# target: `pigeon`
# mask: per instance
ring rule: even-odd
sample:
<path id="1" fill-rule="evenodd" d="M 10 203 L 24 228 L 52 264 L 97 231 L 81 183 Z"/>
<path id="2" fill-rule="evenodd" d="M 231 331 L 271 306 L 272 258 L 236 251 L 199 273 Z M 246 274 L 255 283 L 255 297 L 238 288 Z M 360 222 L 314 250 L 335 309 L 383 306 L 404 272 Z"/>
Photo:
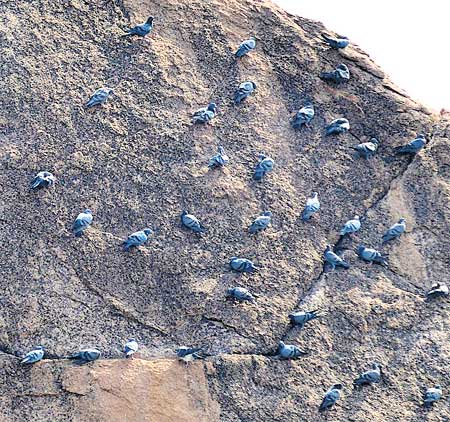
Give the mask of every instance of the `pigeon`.
<path id="1" fill-rule="evenodd" d="M 102 104 L 106 101 L 109 96 L 109 95 L 113 93 L 113 89 L 106 87 L 102 87 L 94 92 L 94 93 L 86 104 L 86 107 L 89 108 L 98 105 Z"/>
<path id="2" fill-rule="evenodd" d="M 238 89 L 235 94 L 234 100 L 235 104 L 239 104 L 249 96 L 256 88 L 257 87 L 255 83 L 251 81 L 247 81 L 240 84 Z"/>
<path id="3" fill-rule="evenodd" d="M 236 271 L 237 272 L 249 272 L 249 273 L 257 271 L 258 269 L 253 263 L 253 262 L 245 258 L 242 258 L 234 257 L 230 260 L 229 264 L 232 270 Z"/>
<path id="4" fill-rule="evenodd" d="M 364 247 L 363 245 L 360 245 L 357 250 L 357 253 L 359 257 L 363 260 L 367 262 L 371 262 L 379 264 L 386 267 L 388 266 L 388 264 L 386 260 L 386 255 L 385 255 L 374 249 Z"/>
<path id="5" fill-rule="evenodd" d="M 361 143 L 355 146 L 350 147 L 357 151 L 360 157 L 367 159 L 371 158 L 376 152 L 379 146 L 379 142 L 377 138 L 372 138 L 367 142 Z"/>
<path id="6" fill-rule="evenodd" d="M 291 324 L 301 327 L 302 327 L 308 322 L 317 318 L 321 316 L 318 309 L 310 311 L 299 311 L 290 313 L 288 316 L 290 320 Z"/>
<path id="7" fill-rule="evenodd" d="M 356 386 L 360 386 L 367 385 L 374 383 L 378 383 L 381 381 L 382 371 L 382 366 L 375 363 L 373 364 L 372 365 L 372 369 L 369 370 L 362 373 L 358 378 L 354 380 L 353 384 Z"/>
<path id="8" fill-rule="evenodd" d="M 255 37 L 250 37 L 249 39 L 241 43 L 238 49 L 235 53 L 235 57 L 239 58 L 245 55 L 256 47 L 256 41 Z"/>
<path id="9" fill-rule="evenodd" d="M 327 391 L 319 408 L 320 413 L 321 412 L 329 409 L 339 400 L 340 396 L 340 390 L 343 388 L 342 384 L 335 384 Z"/>
<path id="10" fill-rule="evenodd" d="M 298 346 L 286 344 L 282 341 L 279 342 L 278 351 L 278 356 L 282 359 L 297 359 L 302 356 L 304 356 L 308 354 L 308 352 L 302 351 Z"/>
<path id="11" fill-rule="evenodd" d="M 129 235 L 127 239 L 123 242 L 123 247 L 125 251 L 129 251 L 128 250 L 133 247 L 137 247 L 146 243 L 149 237 L 152 233 L 152 229 L 146 228 L 144 229 L 136 232 Z"/>
<path id="12" fill-rule="evenodd" d="M 203 359 L 207 356 L 202 349 L 203 348 L 193 348 L 182 346 L 177 349 L 176 350 L 177 357 L 181 360 L 182 360 L 186 363 L 188 363 L 194 360 L 199 359 Z"/>
<path id="13" fill-rule="evenodd" d="M 348 120 L 344 118 L 339 118 L 334 120 L 327 126 L 326 131 L 326 135 L 339 134 L 345 133 L 346 132 L 350 129 L 350 125 Z"/>
<path id="14" fill-rule="evenodd" d="M 206 123 L 213 119 L 215 116 L 217 107 L 215 103 L 209 103 L 207 107 L 204 107 L 199 109 L 194 113 L 193 118 L 193 122 L 194 124 L 201 123 Z"/>
<path id="15" fill-rule="evenodd" d="M 256 303 L 256 300 L 254 295 L 250 293 L 247 289 L 240 287 L 235 287 L 227 289 L 227 293 L 226 296 L 241 302 L 248 301 L 246 302 Z"/>
<path id="16" fill-rule="evenodd" d="M 51 186 L 55 183 L 56 179 L 56 178 L 52 173 L 45 171 L 40 171 L 34 178 L 31 183 L 31 188 L 32 190 L 36 190 L 41 188 L 45 188 Z"/>
<path id="17" fill-rule="evenodd" d="M 383 242 L 383 244 L 387 242 L 395 239 L 401 236 L 401 234 L 405 232 L 406 228 L 406 221 L 404 218 L 400 218 L 399 221 L 389 228 L 385 233 L 382 238 Z"/>
<path id="18" fill-rule="evenodd" d="M 320 208 L 320 203 L 318 197 L 318 193 L 316 192 L 312 192 L 312 197 L 308 198 L 307 201 L 306 205 L 302 213 L 301 217 L 303 221 L 309 221 L 311 217 L 314 213 L 318 212 Z"/>
<path id="19" fill-rule="evenodd" d="M 314 117 L 315 111 L 312 103 L 310 102 L 306 102 L 302 108 L 297 112 L 292 122 L 292 124 L 293 128 L 297 129 L 302 127 L 303 125 L 307 125 Z"/>
<path id="20" fill-rule="evenodd" d="M 437 385 L 434 387 L 427 388 L 427 389 L 424 395 L 424 407 L 428 408 L 430 407 L 441 398 L 442 394 L 442 389 L 440 385 Z"/>
<path id="21" fill-rule="evenodd" d="M 210 159 L 208 166 L 208 167 L 214 169 L 212 168 L 222 167 L 229 163 L 229 158 L 226 154 L 224 149 L 222 146 L 218 146 L 218 153 Z"/>
<path id="22" fill-rule="evenodd" d="M 344 83 L 342 82 L 347 82 L 350 78 L 350 73 L 348 67 L 344 64 L 340 64 L 334 71 L 328 72 L 322 72 L 320 76 L 320 78 L 326 81 L 333 82 L 337 84 Z"/>
<path id="23" fill-rule="evenodd" d="M 427 298 L 431 299 L 439 297 L 444 297 L 449 296 L 449 290 L 447 285 L 443 283 L 434 283 L 431 287 L 431 288 L 427 293 Z"/>
<path id="24" fill-rule="evenodd" d="M 91 210 L 87 209 L 86 210 L 78 215 L 73 224 L 72 229 L 72 230 L 76 237 L 78 237 L 82 236 L 83 232 L 92 224 L 93 219 Z"/>
<path id="25" fill-rule="evenodd" d="M 346 222 L 340 232 L 340 235 L 343 236 L 350 235 L 360 230 L 361 227 L 360 218 L 358 215 L 355 215 L 354 218 Z"/>
<path id="26" fill-rule="evenodd" d="M 124 351 L 126 358 L 128 358 L 132 357 L 133 354 L 137 352 L 139 347 L 137 342 L 134 338 L 130 338 L 125 345 L 124 350 Z"/>
<path id="27" fill-rule="evenodd" d="M 135 26 L 135 27 L 128 30 L 126 34 L 122 35 L 122 37 L 135 36 L 144 37 L 150 33 L 153 28 L 153 23 L 154 17 L 150 16 L 145 23 L 140 24 Z"/>
<path id="28" fill-rule="evenodd" d="M 425 145 L 427 141 L 424 134 L 419 134 L 416 138 L 408 143 L 408 144 L 394 148 L 394 151 L 399 154 L 415 154 L 419 152 Z"/>
<path id="29" fill-rule="evenodd" d="M 190 214 L 186 211 L 183 211 L 181 215 L 181 221 L 183 225 L 191 230 L 196 233 L 202 233 L 206 231 L 206 229 L 199 221 L 194 215 Z"/>
<path id="30" fill-rule="evenodd" d="M 329 36 L 325 34 L 321 34 L 323 39 L 324 39 L 327 44 L 334 49 L 342 49 L 348 46 L 349 44 L 349 40 L 345 37 L 334 38 Z"/>
<path id="31" fill-rule="evenodd" d="M 350 266 L 346 261 L 341 258 L 335 253 L 333 251 L 331 245 L 327 245 L 326 249 L 324 253 L 324 257 L 325 261 L 331 265 L 333 270 L 337 267 L 335 266 L 340 266 L 346 269 L 350 268 Z"/>
<path id="32" fill-rule="evenodd" d="M 100 351 L 96 349 L 92 349 L 88 348 L 89 349 L 83 349 L 78 352 L 75 353 L 68 358 L 80 361 L 81 363 L 85 363 L 89 362 L 94 361 L 100 358 L 101 354 L 101 352 Z"/>
<path id="33" fill-rule="evenodd" d="M 271 222 L 272 213 L 270 211 L 266 211 L 256 218 L 253 222 L 249 227 L 249 229 L 248 229 L 250 233 L 257 233 L 266 229 Z"/>
<path id="34" fill-rule="evenodd" d="M 254 180 L 258 181 L 262 180 L 262 179 L 266 174 L 267 173 L 272 171 L 274 166 L 274 160 L 263 153 L 259 154 L 259 160 L 260 160 L 255 169 L 253 177 Z"/>
<path id="35" fill-rule="evenodd" d="M 44 348 L 41 346 L 36 346 L 34 349 L 27 353 L 25 355 L 21 361 L 22 364 L 32 364 L 37 362 L 41 360 L 44 356 L 45 352 L 44 353 Z"/>

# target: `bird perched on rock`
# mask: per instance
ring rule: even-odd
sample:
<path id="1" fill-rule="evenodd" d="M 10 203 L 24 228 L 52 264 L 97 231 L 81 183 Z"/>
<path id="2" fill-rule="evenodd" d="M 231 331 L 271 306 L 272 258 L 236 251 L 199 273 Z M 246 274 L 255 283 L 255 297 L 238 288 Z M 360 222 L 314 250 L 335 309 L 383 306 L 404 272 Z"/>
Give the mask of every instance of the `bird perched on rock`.
<path id="1" fill-rule="evenodd" d="M 235 53 L 235 57 L 239 58 L 245 55 L 256 47 L 256 40 L 253 36 L 241 43 L 238 49 Z"/>
<path id="2" fill-rule="evenodd" d="M 267 173 L 272 171 L 274 166 L 274 160 L 263 153 L 259 154 L 259 162 L 256 167 L 254 171 L 253 179 L 257 181 L 260 181 L 266 174 Z"/>
<path id="3" fill-rule="evenodd" d="M 308 322 L 315 319 L 320 317 L 321 315 L 318 309 L 310 311 L 299 311 L 290 313 L 288 316 L 290 320 L 291 324 L 302 327 Z"/>
<path id="4" fill-rule="evenodd" d="M 388 264 L 386 260 L 386 255 L 385 255 L 374 249 L 368 248 L 362 245 L 360 245 L 357 250 L 357 253 L 359 257 L 363 260 L 367 262 L 376 263 L 386 267 L 388 266 Z"/>
<path id="5" fill-rule="evenodd" d="M 320 203 L 318 197 L 318 193 L 316 192 L 312 192 L 312 197 L 308 198 L 307 201 L 306 205 L 302 213 L 301 217 L 303 221 L 309 221 L 311 217 L 314 213 L 318 212 L 320 208 Z"/>
<path id="6" fill-rule="evenodd" d="M 152 230 L 148 228 L 136 232 L 129 235 L 127 239 L 123 242 L 123 247 L 125 251 L 129 251 L 128 250 L 133 247 L 137 247 L 146 243 L 148 239 L 152 232 Z"/>
<path id="7" fill-rule="evenodd" d="M 98 350 L 93 348 L 86 348 L 88 349 L 83 349 L 78 352 L 75 353 L 70 356 L 69 359 L 77 360 L 83 363 L 94 361 L 100 358 L 101 354 L 102 353 Z"/>
<path id="8" fill-rule="evenodd" d="M 208 166 L 209 168 L 213 168 L 222 167 L 229 163 L 229 158 L 224 149 L 222 146 L 218 146 L 218 153 L 210 159 Z"/>
<path id="9" fill-rule="evenodd" d="M 355 146 L 350 147 L 357 151 L 359 155 L 360 156 L 366 159 L 368 159 L 372 157 L 376 152 L 379 146 L 379 142 L 377 138 L 372 138 L 367 142 L 361 143 Z"/>
<path id="10" fill-rule="evenodd" d="M 188 363 L 194 360 L 199 359 L 203 359 L 207 356 L 202 349 L 203 348 L 193 348 L 182 346 L 177 349 L 176 350 L 177 357 L 181 360 L 182 360 L 186 363 Z"/>
<path id="11" fill-rule="evenodd" d="M 102 104 L 106 101 L 109 96 L 109 95 L 113 93 L 113 89 L 106 87 L 102 87 L 94 92 L 94 93 L 86 104 L 86 107 L 89 108 L 98 105 Z"/>
<path id="12" fill-rule="evenodd" d="M 298 347 L 294 345 L 286 344 L 282 341 L 280 341 L 278 347 L 278 356 L 282 359 L 297 359 L 308 354 L 308 352 L 303 351 Z"/>
<path id="13" fill-rule="evenodd" d="M 305 102 L 304 106 L 297 112 L 292 122 L 292 124 L 293 128 L 297 129 L 302 127 L 303 125 L 307 125 L 314 118 L 315 112 L 313 105 L 311 102 Z"/>
<path id="14" fill-rule="evenodd" d="M 427 141 L 424 134 L 419 134 L 416 138 L 408 143 L 408 144 L 394 148 L 394 151 L 399 154 L 415 154 L 417 153 L 426 145 Z"/>
<path id="15" fill-rule="evenodd" d="M 234 299 L 240 302 L 245 302 L 245 301 L 253 303 L 256 303 L 256 299 L 254 295 L 250 293 L 247 289 L 240 287 L 235 287 L 227 289 L 227 297 Z"/>
<path id="16" fill-rule="evenodd" d="M 206 229 L 200 222 L 193 214 L 189 214 L 187 211 L 183 211 L 181 215 L 181 221 L 184 226 L 196 233 L 202 233 L 206 231 Z"/>
<path id="17" fill-rule="evenodd" d="M 44 348 L 41 346 L 36 346 L 34 349 L 27 353 L 25 355 L 21 361 L 22 364 L 32 364 L 37 362 L 41 360 L 44 356 L 45 352 L 44 353 Z"/>
<path id="18" fill-rule="evenodd" d="M 72 230 L 76 237 L 78 237 L 82 236 L 83 232 L 92 224 L 93 218 L 91 210 L 87 209 L 86 210 L 78 215 L 73 224 L 72 229 Z"/>
<path id="19" fill-rule="evenodd" d="M 257 217 L 249 227 L 249 229 L 248 229 L 250 233 L 256 233 L 266 229 L 269 225 L 271 222 L 272 214 L 270 211 L 266 211 L 261 214 L 261 215 Z"/>
<path id="20" fill-rule="evenodd" d="M 442 394 L 442 388 L 439 384 L 434 387 L 427 388 L 427 389 L 424 395 L 424 407 L 428 408 L 430 407 L 441 398 Z"/>
<path id="21" fill-rule="evenodd" d="M 124 348 L 125 357 L 128 358 L 129 358 L 138 351 L 139 347 L 137 342 L 134 338 L 130 338 L 125 345 Z"/>
<path id="22" fill-rule="evenodd" d="M 389 228 L 385 233 L 382 238 L 383 242 L 383 244 L 387 242 L 395 239 L 401 236 L 401 234 L 405 232 L 406 228 L 406 221 L 404 218 L 400 218 L 399 221 Z"/>
<path id="23" fill-rule="evenodd" d="M 347 82 L 350 78 L 350 73 L 348 67 L 344 64 L 340 64 L 335 70 L 328 72 L 322 72 L 320 76 L 322 80 L 333 82 L 337 84 L 344 83 L 342 82 Z"/>
<path id="24" fill-rule="evenodd" d="M 344 260 L 335 253 L 333 251 L 331 245 L 327 245 L 326 249 L 324 253 L 324 258 L 326 262 L 330 264 L 333 270 L 338 266 L 340 266 L 346 269 L 350 268 L 350 265 Z"/>
<path id="25" fill-rule="evenodd" d="M 348 120 L 344 118 L 339 118 L 334 120 L 327 126 L 326 131 L 326 135 L 339 134 L 345 133 L 346 132 L 350 129 L 350 125 Z"/>
<path id="26" fill-rule="evenodd" d="M 370 384 L 374 383 L 378 383 L 381 381 L 382 369 L 381 365 L 375 363 L 373 364 L 372 365 L 372 369 L 369 370 L 362 373 L 358 378 L 354 380 L 353 384 L 356 386 L 361 386 Z"/>
<path id="27" fill-rule="evenodd" d="M 140 24 L 126 31 L 126 34 L 122 35 L 122 37 L 135 36 L 144 37 L 150 33 L 153 28 L 153 23 L 154 17 L 150 16 L 145 23 Z"/>
<path id="28" fill-rule="evenodd" d="M 200 123 L 203 124 L 208 122 L 214 118 L 216 114 L 216 111 L 217 107 L 215 103 L 209 103 L 207 107 L 204 107 L 199 109 L 194 113 L 193 118 L 193 123 L 196 124 Z"/>
<path id="29" fill-rule="evenodd" d="M 56 179 L 56 178 L 52 173 L 45 171 L 40 171 L 34 178 L 31 183 L 31 189 L 34 190 L 51 186 L 55 183 Z"/>
<path id="30" fill-rule="evenodd" d="M 431 288 L 427 293 L 427 298 L 430 299 L 438 297 L 444 297 L 449 296 L 449 289 L 447 285 L 443 283 L 434 283 L 431 287 Z"/>
<path id="31" fill-rule="evenodd" d="M 354 218 L 346 222 L 342 228 L 339 235 L 343 236 L 350 235 L 360 230 L 361 226 L 360 217 L 357 215 L 355 215 Z"/>
<path id="32" fill-rule="evenodd" d="M 236 271 L 237 272 L 249 272 L 249 273 L 257 271 L 258 269 L 253 263 L 253 262 L 245 258 L 242 258 L 234 257 L 230 260 L 229 264 L 232 270 Z"/>
<path id="33" fill-rule="evenodd" d="M 340 396 L 340 392 L 342 389 L 342 384 L 335 384 L 327 391 L 319 408 L 319 411 L 324 411 L 329 409 L 339 400 Z"/>
<path id="34" fill-rule="evenodd" d="M 342 49 L 348 46 L 349 42 L 348 38 L 344 37 L 335 38 L 331 37 L 326 34 L 321 34 L 323 39 L 324 39 L 327 44 L 334 49 Z"/>
<path id="35" fill-rule="evenodd" d="M 235 93 L 234 100 L 235 104 L 239 104 L 249 96 L 256 88 L 257 87 L 255 83 L 251 81 L 247 81 L 240 84 L 238 89 Z"/>

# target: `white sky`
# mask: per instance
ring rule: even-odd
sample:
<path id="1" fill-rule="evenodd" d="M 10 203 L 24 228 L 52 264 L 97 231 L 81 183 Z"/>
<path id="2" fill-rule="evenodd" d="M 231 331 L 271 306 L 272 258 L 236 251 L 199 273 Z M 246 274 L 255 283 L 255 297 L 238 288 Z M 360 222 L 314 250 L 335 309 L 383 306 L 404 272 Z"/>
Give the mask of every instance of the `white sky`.
<path id="1" fill-rule="evenodd" d="M 371 56 L 383 69 L 397 85 L 404 89 L 413 98 L 438 111 L 442 108 L 450 109 L 450 0 L 288 0 L 273 0 L 285 9 L 300 16 L 323 22 L 327 28 L 350 38 Z"/>

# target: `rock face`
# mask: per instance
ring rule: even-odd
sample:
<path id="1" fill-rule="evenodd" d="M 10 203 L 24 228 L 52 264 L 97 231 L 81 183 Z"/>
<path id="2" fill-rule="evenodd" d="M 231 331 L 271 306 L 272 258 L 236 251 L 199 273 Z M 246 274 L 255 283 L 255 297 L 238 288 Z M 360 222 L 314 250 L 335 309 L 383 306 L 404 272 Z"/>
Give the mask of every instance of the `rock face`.
<path id="1" fill-rule="evenodd" d="M 325 390 L 338 381 L 344 385 L 342 397 L 329 416 L 336 421 L 449 421 L 450 313 L 449 298 L 426 303 L 423 295 L 433 282 L 447 282 L 450 244 L 449 125 L 396 88 L 366 54 L 353 45 L 342 51 L 329 50 L 321 40 L 322 24 L 287 14 L 269 2 L 198 0 L 85 2 L 81 0 L 2 3 L 0 142 L 1 189 L 0 298 L 0 421 L 156 421 L 315 421 L 327 418 L 316 413 Z M 327 243 L 336 243 L 340 226 L 356 213 L 364 218 L 361 231 L 345 245 L 349 271 L 322 272 L 322 253 Z M 352 380 L 375 360 L 384 366 L 383 383 L 361 390 L 352 390 Z M 178 345 L 203 346 L 212 357 L 186 367 L 172 358 Z M 101 349 L 106 358 L 79 368 L 61 358 L 87 345 Z M 389 268 L 368 265 L 355 257 L 359 242 L 389 253 Z M 349 66 L 351 79 L 344 87 L 332 87 L 319 79 L 320 72 L 344 62 Z M 288 120 L 307 98 L 313 101 L 317 114 L 309 126 L 295 132 Z M 128 234 L 150 226 L 155 233 L 145 246 L 124 254 L 119 244 Z M 154 32 L 144 40 L 121 39 L 122 29 L 146 19 L 155 15 Z M 407 142 L 421 132 L 431 141 L 415 158 L 393 155 L 393 147 Z M 310 355 L 294 362 L 273 359 L 279 339 L 310 351 Z M 218 103 L 218 115 L 208 127 L 192 127 L 190 114 L 211 101 Z M 301 329 L 289 326 L 288 312 L 319 308 L 327 314 Z M 276 167 L 261 184 L 250 179 L 260 150 L 274 158 Z M 226 302 L 225 290 L 238 284 L 258 295 L 258 306 Z M 179 216 L 183 208 L 196 215 L 209 230 L 200 238 L 180 227 Z M 374 136 L 381 142 L 377 155 L 369 161 L 357 158 L 349 147 Z M 52 171 L 60 182 L 52 188 L 31 193 L 27 183 L 41 170 Z M 81 239 L 69 233 L 74 218 L 87 207 L 93 211 L 94 222 Z M 17 357 L 39 343 L 46 347 L 46 359 L 30 368 L 19 367 Z M 226 265 L 232 256 L 249 257 L 261 270 L 253 274 L 233 274 Z M 407 234 L 381 248 L 381 234 L 402 216 L 407 219 Z M 307 224 L 299 216 L 311 191 L 319 191 L 322 210 Z M 263 210 L 273 211 L 272 227 L 254 237 L 245 229 Z M 426 386 L 443 385 L 443 399 L 427 412 L 419 405 Z M 103 106 L 87 110 L 82 106 L 100 86 L 113 87 L 114 93 Z M 324 126 L 339 116 L 349 119 L 352 130 L 340 136 L 324 137 Z M 241 105 L 233 106 L 233 93 L 244 80 L 254 80 L 258 90 Z M 125 340 L 135 336 L 142 347 L 135 361 L 118 361 Z M 207 162 L 221 144 L 231 158 L 227 168 L 207 171 Z M 257 37 L 257 49 L 237 62 L 232 53 L 250 34 Z"/>

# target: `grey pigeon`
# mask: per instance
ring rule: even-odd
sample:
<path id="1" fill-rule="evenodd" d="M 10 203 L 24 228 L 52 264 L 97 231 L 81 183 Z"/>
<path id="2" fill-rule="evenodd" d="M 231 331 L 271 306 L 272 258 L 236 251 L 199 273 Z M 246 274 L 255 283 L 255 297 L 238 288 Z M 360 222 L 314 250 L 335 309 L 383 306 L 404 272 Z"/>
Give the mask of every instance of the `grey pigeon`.
<path id="1" fill-rule="evenodd" d="M 298 347 L 294 345 L 286 344 L 282 341 L 280 341 L 278 347 L 278 356 L 282 359 L 297 359 L 308 354 L 308 352 L 303 351 Z"/>
<path id="2" fill-rule="evenodd" d="M 331 245 L 327 245 L 326 249 L 324 253 L 324 258 L 326 262 L 330 264 L 333 270 L 338 266 L 340 266 L 346 269 L 350 268 L 350 265 L 344 260 L 335 253 L 333 251 Z"/>
<path id="3" fill-rule="evenodd" d="M 368 159 L 372 157 L 376 152 L 379 146 L 379 142 L 376 138 L 372 138 L 367 142 L 361 143 L 355 146 L 350 147 L 357 151 L 359 155 L 360 156 L 366 159 Z"/>
<path id="4" fill-rule="evenodd" d="M 427 389 L 424 395 L 424 407 L 428 408 L 432 407 L 432 405 L 440 399 L 442 395 L 442 388 L 439 384 L 434 387 L 427 388 Z"/>
<path id="5" fill-rule="evenodd" d="M 132 355 L 138 351 L 139 347 L 137 342 L 134 338 L 130 338 L 127 342 L 124 347 L 124 351 L 126 358 L 128 358 L 132 357 Z"/>
<path id="6" fill-rule="evenodd" d="M 311 217 L 314 213 L 318 212 L 320 208 L 320 203 L 318 197 L 318 193 L 316 192 L 312 192 L 312 197 L 308 198 L 307 201 L 306 205 L 302 213 L 301 217 L 303 221 L 309 221 Z"/>
<path id="7" fill-rule="evenodd" d="M 367 385 L 374 383 L 378 383 L 381 381 L 382 371 L 382 366 L 375 363 L 373 364 L 372 365 L 372 369 L 369 370 L 362 373 L 358 378 L 354 380 L 353 384 L 356 386 L 360 386 Z"/>
<path id="8" fill-rule="evenodd" d="M 150 33 L 153 28 L 153 23 L 154 17 L 150 16 L 145 23 L 140 24 L 128 30 L 126 34 L 122 35 L 122 37 L 133 36 L 135 36 L 144 37 Z"/>
<path id="9" fill-rule="evenodd" d="M 191 230 L 196 233 L 202 233 L 206 231 L 206 229 L 199 221 L 194 215 L 190 214 L 186 211 L 183 211 L 181 215 L 181 221 L 183 225 Z"/>
<path id="10" fill-rule="evenodd" d="M 271 222 L 272 213 L 270 211 L 266 211 L 256 218 L 253 222 L 248 229 L 250 233 L 256 233 L 266 229 L 269 225 Z"/>
<path id="11" fill-rule="evenodd" d="M 238 49 L 235 53 L 235 57 L 239 58 L 245 55 L 256 47 L 256 41 L 255 37 L 251 37 L 248 39 L 241 43 Z"/>
<path id="12" fill-rule="evenodd" d="M 319 411 L 324 411 L 329 409 L 339 400 L 340 396 L 340 392 L 342 388 L 342 384 L 335 384 L 327 391 L 319 408 Z"/>
<path id="13" fill-rule="evenodd" d="M 334 49 L 342 49 L 348 46 L 349 44 L 349 40 L 345 37 L 334 38 L 329 36 L 326 34 L 321 34 L 323 39 L 324 39 L 327 44 Z"/>
<path id="14" fill-rule="evenodd" d="M 146 228 L 142 230 L 131 234 L 128 237 L 123 243 L 123 247 L 125 251 L 127 251 L 131 248 L 133 247 L 137 247 L 146 243 L 149 237 L 152 233 L 151 229 L 147 228 Z"/>
<path id="15" fill-rule="evenodd" d="M 253 262 L 245 258 L 243 258 L 233 257 L 230 261 L 229 265 L 230 265 L 231 269 L 237 272 L 248 272 L 250 273 L 255 271 L 259 269 L 253 264 Z"/>
<path id="16" fill-rule="evenodd" d="M 194 360 L 199 359 L 203 359 L 207 356 L 202 349 L 203 348 L 193 348 L 182 346 L 177 349 L 176 350 L 177 357 L 181 360 L 182 360 L 186 363 L 188 363 Z"/>
<path id="17" fill-rule="evenodd" d="M 290 320 L 291 324 L 302 327 L 308 322 L 315 319 L 320 317 L 321 315 L 318 309 L 310 311 L 299 311 L 290 313 L 288 316 Z"/>
<path id="18" fill-rule="evenodd" d="M 350 73 L 348 67 L 344 64 L 340 64 L 335 70 L 328 72 L 322 72 L 320 76 L 323 80 L 335 83 L 336 84 L 340 84 L 344 82 L 347 82 L 350 78 Z"/>
<path id="19" fill-rule="evenodd" d="M 31 189 L 34 190 L 51 186 L 55 183 L 56 179 L 56 178 L 52 173 L 45 171 L 40 171 L 34 178 L 31 183 Z"/>
<path id="20" fill-rule="evenodd" d="M 313 105 L 311 102 L 305 102 L 304 106 L 297 112 L 292 122 L 292 124 L 293 128 L 297 129 L 302 127 L 303 125 L 307 125 L 314 118 L 315 112 Z"/>
<path id="21" fill-rule="evenodd" d="M 78 215 L 73 224 L 72 229 L 72 230 L 76 237 L 78 237 L 82 236 L 83 232 L 91 225 L 93 220 L 92 213 L 89 209 L 86 209 L 86 210 Z"/>
<path id="22" fill-rule="evenodd" d="M 196 124 L 203 124 L 208 122 L 214 118 L 216 114 L 216 111 L 217 107 L 215 103 L 209 103 L 207 107 L 201 108 L 196 111 L 193 116 L 193 123 Z"/>
<path id="23" fill-rule="evenodd" d="M 247 289 L 240 287 L 234 287 L 232 288 L 227 289 L 227 293 L 226 296 L 230 298 L 234 299 L 240 302 L 245 302 L 245 301 L 253 303 L 257 303 L 254 295 L 250 293 Z"/>
<path id="24" fill-rule="evenodd" d="M 431 288 L 427 293 L 427 299 L 431 299 L 439 297 L 444 297 L 449 296 L 449 289 L 447 285 L 443 283 L 434 283 Z"/>
<path id="25" fill-rule="evenodd" d="M 260 181 L 267 173 L 272 171 L 274 166 L 274 160 L 263 153 L 262 153 L 260 154 L 259 155 L 259 162 L 256 167 L 254 171 L 253 179 L 257 181 Z"/>
<path id="26" fill-rule="evenodd" d="M 235 94 L 234 100 L 235 104 L 239 104 L 249 96 L 256 88 L 257 87 L 255 83 L 251 81 L 247 81 L 240 84 L 238 89 Z"/>
<path id="27" fill-rule="evenodd" d="M 400 218 L 399 221 L 389 228 L 385 233 L 382 238 L 383 242 L 383 244 L 387 242 L 395 239 L 401 236 L 401 234 L 405 232 L 406 228 L 406 221 L 404 218 Z"/>
<path id="28" fill-rule="evenodd" d="M 334 120 L 327 126 L 326 131 L 326 135 L 339 134 L 345 133 L 346 132 L 350 129 L 350 125 L 348 120 L 344 118 L 339 118 Z"/>
<path id="29" fill-rule="evenodd" d="M 346 222 L 342 228 L 339 235 L 344 236 L 349 235 L 354 233 L 360 230 L 361 226 L 360 217 L 357 215 L 355 215 L 354 218 Z"/>
<path id="30" fill-rule="evenodd" d="M 388 264 L 386 260 L 386 255 L 385 255 L 374 249 L 368 248 L 362 245 L 360 245 L 357 250 L 357 253 L 359 257 L 363 260 L 367 262 L 371 262 L 379 264 L 386 267 L 388 266 Z"/>
<path id="31" fill-rule="evenodd" d="M 106 101 L 109 96 L 109 95 L 113 93 L 113 89 L 106 87 L 102 87 L 94 92 L 94 93 L 86 104 L 86 107 L 89 108 L 98 105 L 102 104 Z"/>
<path id="32" fill-rule="evenodd" d="M 41 346 L 36 346 L 34 349 L 27 353 L 25 355 L 21 361 L 22 364 L 32 364 L 37 362 L 41 360 L 44 356 L 45 352 L 44 353 L 44 348 Z"/>
<path id="33" fill-rule="evenodd" d="M 209 168 L 213 168 L 222 167 L 229 163 L 229 158 L 225 152 L 224 148 L 222 146 L 218 146 L 218 153 L 210 159 L 208 166 Z"/>
<path id="34" fill-rule="evenodd" d="M 100 358 L 101 354 L 100 350 L 88 348 L 87 349 L 83 349 L 78 352 L 75 353 L 68 358 L 71 359 L 77 360 L 83 363 L 94 361 Z"/>
<path id="35" fill-rule="evenodd" d="M 424 134 L 419 134 L 416 138 L 408 143 L 408 144 L 394 148 L 394 151 L 399 154 L 415 154 L 419 152 L 425 145 L 427 141 Z"/>

